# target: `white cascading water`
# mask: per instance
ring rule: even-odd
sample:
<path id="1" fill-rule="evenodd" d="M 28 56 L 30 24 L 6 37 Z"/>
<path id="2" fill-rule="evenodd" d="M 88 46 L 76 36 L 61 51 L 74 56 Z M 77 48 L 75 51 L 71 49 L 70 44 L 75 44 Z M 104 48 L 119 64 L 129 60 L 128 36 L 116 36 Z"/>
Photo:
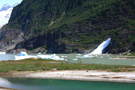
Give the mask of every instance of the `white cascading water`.
<path id="1" fill-rule="evenodd" d="M 95 50 L 90 53 L 92 54 L 102 54 L 104 49 L 110 44 L 111 40 L 111 38 L 107 39 L 107 40 L 102 42 Z"/>
<path id="2" fill-rule="evenodd" d="M 102 42 L 97 48 L 90 53 L 83 56 L 84 57 L 94 57 L 91 55 L 96 55 L 103 54 L 103 50 L 110 44 L 111 40 L 111 38 L 106 39 L 108 40 Z"/>

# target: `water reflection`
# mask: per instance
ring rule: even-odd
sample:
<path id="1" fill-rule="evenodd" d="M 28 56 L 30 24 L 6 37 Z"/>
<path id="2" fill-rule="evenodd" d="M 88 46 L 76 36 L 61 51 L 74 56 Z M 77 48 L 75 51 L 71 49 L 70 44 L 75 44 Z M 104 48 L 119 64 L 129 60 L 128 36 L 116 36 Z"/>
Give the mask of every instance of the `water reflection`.
<path id="1" fill-rule="evenodd" d="M 81 81 L 59 80 L 44 79 L 40 79 L 24 78 L 0 78 L 0 86 L 5 87 L 17 89 L 26 90 L 134 90 L 135 86 L 135 85 L 133 82 L 132 84 L 128 83 L 117 83 L 101 82 L 91 82 Z"/>
<path id="2" fill-rule="evenodd" d="M 7 79 L 1 78 L 0 79 L 0 86 L 10 86 L 11 84 Z"/>

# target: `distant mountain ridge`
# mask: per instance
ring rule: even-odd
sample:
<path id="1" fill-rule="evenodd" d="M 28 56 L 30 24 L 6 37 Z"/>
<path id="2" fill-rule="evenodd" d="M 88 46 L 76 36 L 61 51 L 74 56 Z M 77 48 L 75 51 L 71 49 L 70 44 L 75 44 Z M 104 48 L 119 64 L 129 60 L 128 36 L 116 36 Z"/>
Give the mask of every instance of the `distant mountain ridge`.
<path id="1" fill-rule="evenodd" d="M 133 0 L 23 0 L 23 2 L 13 9 L 13 12 L 10 19 L 8 24 L 1 29 L 0 38 L 0 45 L 1 43 L 0 49 L 8 51 L 12 51 L 20 49 L 26 49 L 33 52 L 36 51 L 36 52 L 45 51 L 45 50 L 49 53 L 84 53 L 88 50 L 89 51 L 93 50 L 96 46 L 106 39 L 110 37 L 112 38 L 112 42 L 106 50 L 106 52 L 111 53 L 120 53 L 125 52 L 129 50 L 132 52 L 135 52 L 135 15 L 135 1 Z M 11 37 L 8 36 L 10 35 Z"/>

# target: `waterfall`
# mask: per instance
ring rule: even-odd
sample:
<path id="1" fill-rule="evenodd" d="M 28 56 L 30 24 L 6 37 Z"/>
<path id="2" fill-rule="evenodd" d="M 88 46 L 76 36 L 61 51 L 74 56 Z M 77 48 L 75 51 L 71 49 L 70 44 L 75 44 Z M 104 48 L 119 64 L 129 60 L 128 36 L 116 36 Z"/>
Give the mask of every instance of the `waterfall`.
<path id="1" fill-rule="evenodd" d="M 92 54 L 102 54 L 104 49 L 110 44 L 111 40 L 111 38 L 106 39 L 108 40 L 102 42 L 95 50 L 90 53 Z"/>
<path id="2" fill-rule="evenodd" d="M 91 55 L 103 54 L 104 49 L 110 44 L 111 40 L 111 38 L 106 39 L 108 40 L 102 42 L 99 46 L 90 53 L 83 56 L 84 57 L 94 57 Z"/>

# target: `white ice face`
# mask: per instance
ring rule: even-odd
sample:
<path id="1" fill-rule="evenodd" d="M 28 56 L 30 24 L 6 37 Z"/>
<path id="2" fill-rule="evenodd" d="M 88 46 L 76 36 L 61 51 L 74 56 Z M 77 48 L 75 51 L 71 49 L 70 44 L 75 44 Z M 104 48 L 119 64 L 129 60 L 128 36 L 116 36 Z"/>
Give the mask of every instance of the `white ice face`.
<path id="1" fill-rule="evenodd" d="M 7 24 L 10 18 L 13 8 L 13 7 L 6 5 L 4 5 L 0 10 L 0 29 L 3 25 Z"/>

